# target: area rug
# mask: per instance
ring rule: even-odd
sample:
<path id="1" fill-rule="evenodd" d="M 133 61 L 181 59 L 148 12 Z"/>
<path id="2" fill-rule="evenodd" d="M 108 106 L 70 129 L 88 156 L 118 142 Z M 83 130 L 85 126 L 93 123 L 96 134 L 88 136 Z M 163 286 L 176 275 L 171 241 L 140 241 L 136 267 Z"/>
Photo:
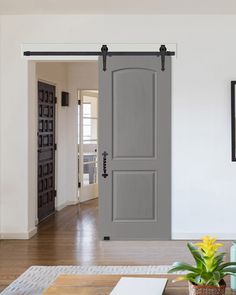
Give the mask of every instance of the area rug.
<path id="1" fill-rule="evenodd" d="M 160 266 L 32 266 L 27 270 L 4 290 L 1 293 L 1 295 L 41 295 L 46 288 L 50 286 L 57 277 L 62 274 L 91 274 L 95 275 L 104 274 L 119 274 L 124 275 L 131 274 L 139 274 L 143 275 L 154 274 L 166 274 L 171 267 L 166 265 L 162 265 Z"/>

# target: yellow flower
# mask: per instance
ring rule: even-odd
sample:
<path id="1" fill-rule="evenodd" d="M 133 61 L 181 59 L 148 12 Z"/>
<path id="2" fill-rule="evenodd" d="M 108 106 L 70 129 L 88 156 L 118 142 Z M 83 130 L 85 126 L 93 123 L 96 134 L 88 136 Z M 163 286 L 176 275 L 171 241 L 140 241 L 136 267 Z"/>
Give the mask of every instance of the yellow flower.
<path id="1" fill-rule="evenodd" d="M 196 243 L 195 245 L 199 247 L 199 251 L 201 251 L 205 259 L 205 264 L 208 270 L 209 270 L 213 267 L 214 263 L 214 262 L 218 248 L 223 246 L 223 244 L 217 243 L 216 242 L 216 238 L 211 238 L 210 236 L 206 236 L 202 238 L 202 242 L 200 243 Z"/>
<path id="2" fill-rule="evenodd" d="M 214 255 L 218 249 L 218 248 L 223 246 L 223 244 L 218 243 L 214 243 L 216 242 L 216 238 L 211 238 L 210 236 L 206 236 L 202 238 L 203 242 L 194 244 L 197 246 L 203 251 L 206 256 L 210 257 Z"/>

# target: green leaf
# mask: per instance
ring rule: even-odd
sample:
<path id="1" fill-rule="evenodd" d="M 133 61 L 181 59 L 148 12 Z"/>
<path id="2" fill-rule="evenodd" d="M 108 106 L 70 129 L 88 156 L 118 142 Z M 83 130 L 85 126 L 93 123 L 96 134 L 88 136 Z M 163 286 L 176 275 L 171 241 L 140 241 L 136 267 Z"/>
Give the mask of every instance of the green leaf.
<path id="1" fill-rule="evenodd" d="M 235 276 L 236 276 L 236 273 L 229 272 L 225 272 L 223 273 L 222 274 L 222 278 L 223 278 L 228 275 Z"/>
<path id="2" fill-rule="evenodd" d="M 217 254 L 214 259 L 216 264 L 221 264 L 223 262 L 224 256 L 227 254 L 224 252 L 220 252 L 222 253 Z"/>
<path id="3" fill-rule="evenodd" d="M 202 255 L 196 246 L 192 243 L 187 243 L 187 245 L 192 255 L 195 260 L 197 267 L 198 268 L 205 268 L 205 266 L 204 259 Z"/>
<path id="4" fill-rule="evenodd" d="M 185 276 L 187 278 L 185 279 L 191 282 L 196 284 L 200 284 L 204 283 L 204 281 L 201 276 L 201 275 L 194 273 L 190 273 Z"/>
<path id="5" fill-rule="evenodd" d="M 219 282 L 221 279 L 221 273 L 219 271 L 215 271 L 214 273 L 213 271 L 213 277 L 216 282 Z"/>
<path id="6" fill-rule="evenodd" d="M 236 266 L 236 262 L 229 262 L 227 263 L 221 264 L 219 268 L 221 270 L 222 270 L 227 267 L 232 266 Z"/>
<path id="7" fill-rule="evenodd" d="M 199 275 L 195 277 L 195 282 L 197 285 L 205 283 L 205 282 L 201 275 Z"/>
<path id="8" fill-rule="evenodd" d="M 231 266 L 231 268 L 229 265 L 228 267 L 224 267 L 222 270 L 223 272 L 227 272 L 236 273 L 236 265 L 235 267 Z"/>
<path id="9" fill-rule="evenodd" d="M 190 264 L 179 262 L 175 262 L 177 263 L 174 263 L 172 267 L 168 272 L 168 273 L 172 273 L 178 271 L 189 271 L 199 274 L 201 271 L 201 269 L 196 268 L 190 265 Z"/>

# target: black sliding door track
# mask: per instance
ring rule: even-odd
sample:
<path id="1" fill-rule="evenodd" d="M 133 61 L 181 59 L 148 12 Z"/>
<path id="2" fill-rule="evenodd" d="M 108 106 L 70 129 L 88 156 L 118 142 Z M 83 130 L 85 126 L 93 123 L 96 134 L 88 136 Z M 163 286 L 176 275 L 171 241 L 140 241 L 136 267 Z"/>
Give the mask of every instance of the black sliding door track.
<path id="1" fill-rule="evenodd" d="M 24 51 L 24 56 L 102 56 L 103 58 L 103 70 L 106 71 L 106 59 L 108 55 L 109 57 L 116 56 L 154 56 L 161 57 L 162 71 L 166 70 L 165 69 L 165 56 L 174 56 L 175 52 L 171 51 L 167 51 L 166 46 L 162 44 L 159 50 L 160 51 L 113 51 L 109 52 L 107 46 L 103 45 L 101 49 L 101 51 Z"/>

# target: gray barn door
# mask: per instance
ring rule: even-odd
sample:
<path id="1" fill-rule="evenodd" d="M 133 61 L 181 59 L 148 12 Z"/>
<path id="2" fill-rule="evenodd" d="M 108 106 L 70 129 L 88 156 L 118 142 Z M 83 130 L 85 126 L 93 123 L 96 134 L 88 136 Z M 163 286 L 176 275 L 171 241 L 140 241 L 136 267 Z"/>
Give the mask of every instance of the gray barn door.
<path id="1" fill-rule="evenodd" d="M 171 238 L 171 58 L 166 56 L 166 69 L 162 73 L 160 58 L 152 56 L 116 56 L 107 58 L 107 70 L 103 72 L 102 59 L 99 60 L 99 182 L 99 205 L 100 239 L 123 240 L 165 240 Z"/>

